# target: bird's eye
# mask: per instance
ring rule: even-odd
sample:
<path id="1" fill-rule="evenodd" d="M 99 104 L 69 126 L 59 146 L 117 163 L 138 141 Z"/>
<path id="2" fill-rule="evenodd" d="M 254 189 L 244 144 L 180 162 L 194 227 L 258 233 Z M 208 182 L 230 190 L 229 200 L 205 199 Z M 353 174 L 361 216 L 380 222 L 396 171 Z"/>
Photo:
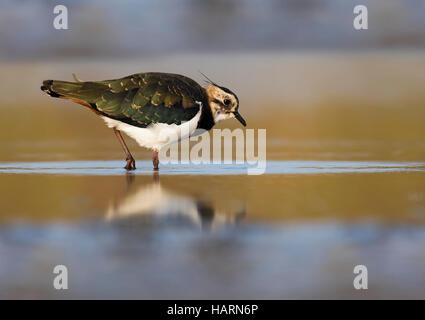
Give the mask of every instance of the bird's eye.
<path id="1" fill-rule="evenodd" d="M 225 105 L 229 105 L 230 104 L 230 100 L 228 99 L 224 99 L 223 102 Z"/>

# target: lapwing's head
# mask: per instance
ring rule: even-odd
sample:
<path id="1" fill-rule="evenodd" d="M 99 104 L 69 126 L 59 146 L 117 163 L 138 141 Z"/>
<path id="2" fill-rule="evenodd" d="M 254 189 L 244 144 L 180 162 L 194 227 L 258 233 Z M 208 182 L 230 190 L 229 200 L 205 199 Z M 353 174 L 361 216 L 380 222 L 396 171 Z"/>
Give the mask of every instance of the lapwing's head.
<path id="1" fill-rule="evenodd" d="M 226 88 L 211 82 L 209 86 L 206 89 L 209 104 L 214 118 L 214 122 L 217 123 L 222 120 L 234 118 L 238 120 L 243 126 L 246 126 L 246 122 L 243 118 L 239 113 L 239 101 L 237 96 L 230 90 Z"/>

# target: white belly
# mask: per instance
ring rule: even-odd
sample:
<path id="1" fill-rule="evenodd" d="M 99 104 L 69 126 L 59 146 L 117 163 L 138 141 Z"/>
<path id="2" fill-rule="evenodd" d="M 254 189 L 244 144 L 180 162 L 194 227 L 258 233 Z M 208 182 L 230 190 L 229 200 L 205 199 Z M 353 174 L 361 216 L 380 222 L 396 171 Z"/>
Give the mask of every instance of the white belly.
<path id="1" fill-rule="evenodd" d="M 154 150 L 159 151 L 163 146 L 168 145 L 188 137 L 194 135 L 201 115 L 202 107 L 200 111 L 190 120 L 179 125 L 173 124 L 170 125 L 161 123 L 152 124 L 145 128 L 141 128 L 124 123 L 120 121 L 111 119 L 104 116 L 101 116 L 109 128 L 114 128 L 125 133 L 136 141 L 140 146 Z"/>

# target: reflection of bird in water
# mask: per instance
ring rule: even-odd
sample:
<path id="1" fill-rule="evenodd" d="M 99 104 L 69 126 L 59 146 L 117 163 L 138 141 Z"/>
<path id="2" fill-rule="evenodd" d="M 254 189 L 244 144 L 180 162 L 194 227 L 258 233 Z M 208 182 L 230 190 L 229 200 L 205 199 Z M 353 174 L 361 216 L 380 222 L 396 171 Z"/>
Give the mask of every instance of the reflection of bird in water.
<path id="1" fill-rule="evenodd" d="M 180 226 L 186 226 L 197 227 L 205 231 L 215 230 L 215 229 L 235 224 L 245 216 L 245 209 L 239 211 L 234 214 L 228 214 L 216 209 L 207 202 L 191 196 L 173 192 L 161 186 L 157 171 L 153 176 L 153 183 L 148 185 L 134 186 L 134 175 L 127 175 L 127 189 L 124 195 L 115 200 L 113 204 L 109 206 L 106 216 L 106 221 L 117 223 L 125 223 L 149 226 L 155 225 Z"/>

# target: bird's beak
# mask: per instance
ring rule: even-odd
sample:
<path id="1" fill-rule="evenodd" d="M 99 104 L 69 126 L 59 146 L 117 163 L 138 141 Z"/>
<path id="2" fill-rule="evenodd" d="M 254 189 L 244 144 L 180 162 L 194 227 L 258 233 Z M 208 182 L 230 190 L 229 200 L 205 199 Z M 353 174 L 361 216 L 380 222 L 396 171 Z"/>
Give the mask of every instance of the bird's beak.
<path id="1" fill-rule="evenodd" d="M 234 113 L 235 118 L 244 126 L 246 126 L 246 122 L 240 114 L 236 111 Z"/>

